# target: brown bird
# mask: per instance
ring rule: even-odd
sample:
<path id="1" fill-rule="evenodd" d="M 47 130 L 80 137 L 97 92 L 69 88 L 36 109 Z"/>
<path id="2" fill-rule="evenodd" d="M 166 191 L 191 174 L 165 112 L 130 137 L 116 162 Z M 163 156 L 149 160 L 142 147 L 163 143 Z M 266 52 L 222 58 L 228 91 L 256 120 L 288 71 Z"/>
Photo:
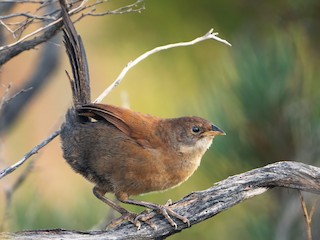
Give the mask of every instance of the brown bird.
<path id="1" fill-rule="evenodd" d="M 142 214 L 138 215 L 130 212 L 104 196 L 108 192 L 114 193 L 118 200 L 125 203 L 141 206 L 158 211 L 169 221 L 171 225 L 177 227 L 172 216 L 190 225 L 189 220 L 173 211 L 168 204 L 162 205 L 130 199 L 129 196 L 156 191 L 165 190 L 176 186 L 187 180 L 199 166 L 202 157 L 211 144 L 214 137 L 218 135 L 225 135 L 223 131 L 205 119 L 198 117 L 185 117 L 165 119 L 135 112 L 127 109 L 109 105 L 91 103 L 90 96 L 89 74 L 85 52 L 81 39 L 78 35 L 68 15 L 64 0 L 60 0 L 64 25 L 64 40 L 66 49 L 72 68 L 74 81 L 69 77 L 72 89 L 74 106 L 66 113 L 66 119 L 61 128 L 62 149 L 66 160 L 76 172 L 81 174 L 95 185 L 93 191 L 95 196 L 120 213 L 122 217 L 113 221 L 113 225 L 123 220 L 128 220 L 140 228 L 140 221 L 146 222 L 153 226 L 150 219 L 155 214 Z"/>

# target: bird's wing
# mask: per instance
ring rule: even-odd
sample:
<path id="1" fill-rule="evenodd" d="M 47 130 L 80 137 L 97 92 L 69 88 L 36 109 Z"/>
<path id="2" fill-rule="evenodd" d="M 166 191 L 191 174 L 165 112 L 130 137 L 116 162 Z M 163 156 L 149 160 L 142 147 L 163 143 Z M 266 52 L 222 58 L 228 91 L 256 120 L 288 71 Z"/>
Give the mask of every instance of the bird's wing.
<path id="1" fill-rule="evenodd" d="M 84 116 L 90 117 L 94 119 L 99 120 L 103 119 L 108 122 L 114 126 L 122 132 L 136 141 L 141 145 L 145 147 L 152 147 L 153 143 L 152 144 L 150 140 L 150 136 L 153 135 L 154 125 L 160 119 L 149 115 L 137 113 L 127 109 L 110 105 L 102 104 L 89 104 L 78 108 L 79 115 Z"/>

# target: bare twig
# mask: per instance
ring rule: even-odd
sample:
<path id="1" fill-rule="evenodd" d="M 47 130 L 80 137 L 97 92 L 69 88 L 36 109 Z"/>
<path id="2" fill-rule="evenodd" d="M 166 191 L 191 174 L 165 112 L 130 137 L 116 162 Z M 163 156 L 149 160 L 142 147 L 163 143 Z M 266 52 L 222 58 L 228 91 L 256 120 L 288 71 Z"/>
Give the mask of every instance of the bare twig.
<path id="1" fill-rule="evenodd" d="M 148 57 L 153 54 L 158 52 L 172 48 L 179 47 L 188 46 L 193 45 L 200 42 L 211 39 L 221 42 L 230 46 L 232 45 L 227 41 L 218 37 L 217 38 L 218 33 L 213 33 L 213 29 L 209 29 L 211 30 L 208 32 L 203 36 L 197 38 L 191 41 L 171 44 L 166 45 L 157 47 L 147 52 L 146 52 L 134 60 L 128 63 L 124 69 L 121 72 L 115 81 L 107 88 L 104 91 L 94 102 L 94 103 L 98 103 L 102 101 L 115 87 L 119 85 L 122 80 L 131 68 L 132 68 L 140 62 Z"/>
<path id="2" fill-rule="evenodd" d="M 144 0 L 137 0 L 135 3 L 127 5 L 128 6 L 121 7 L 117 9 L 113 10 L 105 11 L 100 13 L 96 13 L 90 12 L 83 15 L 92 16 L 102 16 L 110 14 L 122 14 L 128 12 L 128 11 L 133 12 L 137 12 L 141 13 L 140 12 L 145 9 L 144 8 L 143 4 L 142 7 L 138 8 L 136 7 L 140 4 L 144 2 Z"/>
<path id="3" fill-rule="evenodd" d="M 54 20 L 54 17 L 49 15 L 50 16 L 38 16 L 26 13 L 16 13 L 12 14 L 9 14 L 4 16 L 0 16 L 0 20 L 13 18 L 16 17 L 22 17 L 20 16 L 33 19 L 46 20 Z"/>
<path id="4" fill-rule="evenodd" d="M 314 202 L 310 211 L 310 214 L 309 214 L 311 221 L 312 219 L 312 218 L 318 205 L 320 201 L 320 198 L 317 198 Z"/>
<path id="5" fill-rule="evenodd" d="M 55 35 L 62 25 L 62 23 L 61 22 L 57 23 L 59 24 L 53 25 L 47 29 L 39 36 L 38 36 L 31 40 L 27 40 L 20 43 L 9 48 L 6 46 L 0 48 L 0 65 L 2 65 L 8 61 L 15 56 L 21 53 L 22 52 L 33 48 L 39 44 L 44 42 L 51 38 Z"/>
<path id="6" fill-rule="evenodd" d="M 31 90 L 32 88 L 33 87 L 26 88 L 28 89 L 23 89 L 14 94 L 13 96 L 9 97 L 10 87 L 11 89 L 11 84 L 9 84 L 6 88 L 4 93 L 0 100 L 0 112 L 1 116 L 0 121 L 0 135 L 1 135 L 3 124 L 4 126 L 6 114 L 4 113 L 4 109 L 5 109 L 8 103 L 10 103 L 10 101 L 14 99 L 21 94 L 25 93 Z M 19 109 L 15 109 L 16 111 Z"/>
<path id="7" fill-rule="evenodd" d="M 15 32 L 6 24 L 0 19 L 0 24 L 4 26 L 7 30 L 8 31 L 12 34 L 15 39 L 16 37 Z"/>
<path id="8" fill-rule="evenodd" d="M 17 55 L 24 51 L 31 49 L 53 37 L 60 29 L 62 25 L 60 14 L 60 9 L 56 9 L 55 2 L 58 0 L 47 1 L 49 0 L 44 1 L 20 0 L 8 0 L 4 2 L 11 4 L 18 3 L 20 4 L 25 3 L 31 3 L 38 4 L 39 6 L 34 13 L 24 13 L 18 14 L 12 13 L 24 19 L 14 23 L 7 21 L 12 19 L 11 17 L 8 19 L 8 15 L 2 17 L 0 24 L 4 26 L 4 29 L 12 35 L 14 39 L 20 39 L 5 45 L 0 46 L 0 65 L 2 65 Z M 142 11 L 144 9 L 143 0 L 136 0 L 133 4 L 113 10 L 95 14 L 96 8 L 99 5 L 109 1 L 105 0 L 97 0 L 90 4 L 87 0 L 75 0 L 69 1 L 69 5 L 74 8 L 69 11 L 69 15 L 80 14 L 74 22 L 78 21 L 84 17 L 88 16 L 93 12 L 92 16 L 102 16 L 112 14 L 120 14 L 138 12 Z M 30 33 L 20 38 L 29 25 L 33 23 L 43 23 L 42 27 L 38 28 Z M 38 14 L 42 8 L 46 7 L 47 5 L 51 10 L 42 14 Z"/>
<path id="9" fill-rule="evenodd" d="M 15 39 L 16 35 L 16 31 L 20 31 L 20 35 L 26 27 L 36 19 L 42 21 L 46 21 L 51 20 L 51 22 L 40 28 L 26 35 L 20 39 L 13 43 L 0 47 L 0 51 L 4 49 L 13 47 L 18 45 L 24 41 L 46 30 L 55 25 L 61 21 L 61 16 L 58 17 L 58 11 L 55 10 L 42 16 L 26 13 L 17 13 L 11 14 L 4 16 L 0 16 L 1 24 L 12 34 Z M 77 3 L 81 3 L 78 6 L 70 10 L 69 13 L 70 16 L 82 12 L 81 16 L 75 21 L 77 21 L 86 16 L 103 16 L 111 14 L 121 14 L 135 12 L 139 12 L 144 9 L 144 6 L 140 7 L 143 0 L 138 0 L 134 3 L 114 10 L 105 11 L 100 13 L 93 13 L 96 6 L 107 1 L 103 0 L 97 1 L 91 4 L 87 4 L 88 0 L 77 0 L 72 3 L 72 5 L 77 5 Z M 8 27 L 9 24 L 2 21 L 3 20 L 15 17 L 23 17 L 27 19 L 14 25 L 19 25 L 21 26 L 14 30 Z M 35 2 L 41 4 L 37 11 L 44 7 L 44 1 Z M 83 11 L 88 9 L 92 9 L 89 12 L 85 13 Z M 9 1 L 14 2 L 22 3 L 21 1 Z"/>
<path id="10" fill-rule="evenodd" d="M 300 191 L 299 192 L 299 196 L 301 204 L 301 205 L 303 212 L 306 223 L 307 231 L 307 236 L 308 240 L 312 240 L 311 225 L 311 219 L 310 219 L 306 205 L 306 204 L 302 195 Z"/>
<path id="11" fill-rule="evenodd" d="M 0 105 L 0 111 L 4 105 L 7 101 L 7 97 L 8 97 L 11 86 L 11 84 L 8 84 L 8 86 L 4 86 L 2 83 L 1 86 L 5 88 L 5 91 L 2 97 L 1 96 Z M 1 123 L 1 119 L 0 121 Z"/>
<path id="12" fill-rule="evenodd" d="M 38 29 L 34 31 L 29 34 L 26 35 L 22 38 L 15 42 L 11 44 L 9 44 L 3 47 L 0 47 L 0 51 L 4 49 L 12 47 L 18 44 L 35 35 L 38 33 L 47 29 L 54 25 L 55 25 L 63 19 L 61 17 L 57 19 L 56 20 L 51 22 L 45 26 Z M 69 13 L 70 15 L 75 12 L 82 8 L 88 0 L 84 0 L 79 6 L 69 11 Z"/>
<path id="13" fill-rule="evenodd" d="M 16 163 L 0 172 L 0 179 L 4 177 L 14 171 L 20 166 L 28 159 L 33 155 L 35 154 L 42 148 L 50 142 L 57 136 L 60 134 L 60 130 L 56 131 L 52 134 L 46 139 L 42 142 L 29 151 L 28 153 L 24 155 L 22 159 Z"/>
<path id="14" fill-rule="evenodd" d="M 313 215 L 317 206 L 319 202 L 319 199 L 316 200 L 313 205 L 309 214 L 308 212 L 305 201 L 302 195 L 301 191 L 298 191 L 301 204 L 301 205 L 303 212 L 306 224 L 307 236 L 308 240 L 312 240 L 312 236 L 311 225 Z"/>

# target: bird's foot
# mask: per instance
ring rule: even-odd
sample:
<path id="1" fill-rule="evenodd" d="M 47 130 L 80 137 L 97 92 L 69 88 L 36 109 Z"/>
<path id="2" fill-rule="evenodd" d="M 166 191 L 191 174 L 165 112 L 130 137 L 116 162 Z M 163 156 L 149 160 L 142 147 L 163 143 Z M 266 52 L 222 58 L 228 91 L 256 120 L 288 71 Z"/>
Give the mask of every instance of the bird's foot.
<path id="1" fill-rule="evenodd" d="M 139 216 L 147 214 L 144 212 L 142 213 L 138 215 L 138 214 L 127 211 L 127 212 L 122 213 L 122 215 L 118 218 L 114 219 L 105 227 L 110 229 L 115 227 L 126 221 L 130 222 L 136 226 L 137 230 L 140 230 L 141 226 L 141 222 L 143 222 L 149 225 L 151 228 L 156 229 L 156 227 L 152 221 L 150 221 L 150 218 L 139 217 Z"/>
<path id="2" fill-rule="evenodd" d="M 145 212 L 138 215 L 137 216 L 135 219 L 135 221 L 144 221 L 142 222 L 150 221 L 150 219 L 154 217 L 157 213 L 157 212 L 164 216 L 169 223 L 176 229 L 177 229 L 177 225 L 173 219 L 172 220 L 171 216 L 176 218 L 180 220 L 184 223 L 188 225 L 189 228 L 190 226 L 190 221 L 185 217 L 173 211 L 170 206 L 173 203 L 169 199 L 165 205 L 156 205 L 152 206 L 152 209 L 156 211 L 154 211 L 145 213 Z"/>

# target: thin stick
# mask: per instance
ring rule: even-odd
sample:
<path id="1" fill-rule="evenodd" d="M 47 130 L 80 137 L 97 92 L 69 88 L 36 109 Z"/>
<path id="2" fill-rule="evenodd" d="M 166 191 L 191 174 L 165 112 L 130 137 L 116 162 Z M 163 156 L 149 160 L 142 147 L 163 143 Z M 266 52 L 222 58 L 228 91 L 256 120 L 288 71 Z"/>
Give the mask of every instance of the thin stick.
<path id="1" fill-rule="evenodd" d="M 301 193 L 301 191 L 298 191 L 301 204 L 301 205 L 303 212 L 306 224 L 307 230 L 306 228 L 307 232 L 307 238 L 308 240 L 312 240 L 311 225 L 311 220 L 312 220 L 309 215 L 307 209 L 306 204 L 303 197 Z"/>
<path id="2" fill-rule="evenodd" d="M 209 29 L 211 30 L 203 36 L 197 38 L 191 41 L 171 44 L 166 45 L 157 47 L 147 52 L 146 52 L 134 60 L 128 63 L 124 69 L 122 71 L 114 82 L 107 88 L 104 91 L 94 102 L 94 103 L 98 103 L 102 101 L 115 87 L 119 85 L 128 71 L 140 62 L 148 57 L 153 54 L 158 52 L 172 48 L 179 47 L 194 45 L 195 44 L 205 40 L 212 39 L 221 42 L 230 46 L 232 45 L 227 41 L 218 37 L 217 38 L 218 33 L 213 33 L 213 29 Z"/>
<path id="3" fill-rule="evenodd" d="M 10 29 L 12 28 L 8 27 L 0 18 L 0 24 L 4 26 L 12 35 L 13 33 L 13 37 L 16 38 L 16 36 L 13 30 Z"/>
<path id="4" fill-rule="evenodd" d="M 57 136 L 60 134 L 60 130 L 59 130 L 57 131 L 56 131 L 52 134 L 46 139 L 42 142 L 29 151 L 28 153 L 24 155 L 22 159 L 16 163 L 0 172 L 0 179 L 13 172 L 29 158 L 33 155 L 35 154 L 42 148 L 50 142 Z"/>
<path id="5" fill-rule="evenodd" d="M 312 221 L 312 218 L 318 205 L 320 201 L 319 197 L 317 200 L 315 200 L 312 206 L 310 213 L 310 218 Z"/>

